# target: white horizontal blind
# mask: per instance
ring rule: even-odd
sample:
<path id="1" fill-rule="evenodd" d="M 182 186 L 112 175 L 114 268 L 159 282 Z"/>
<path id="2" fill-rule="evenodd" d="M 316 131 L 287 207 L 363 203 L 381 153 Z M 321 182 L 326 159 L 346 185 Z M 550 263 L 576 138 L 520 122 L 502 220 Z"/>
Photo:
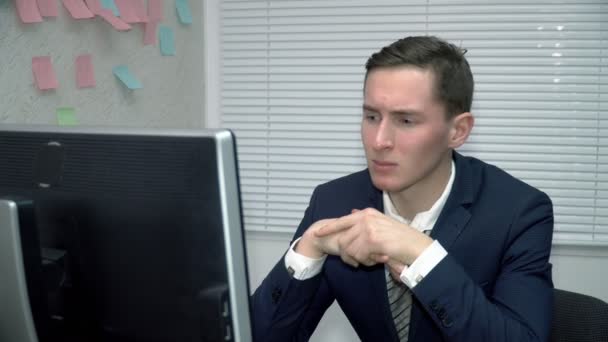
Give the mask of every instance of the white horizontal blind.
<path id="1" fill-rule="evenodd" d="M 451 1 L 354 0 L 242 1 L 223 0 L 221 9 L 222 47 L 222 126 L 235 130 L 239 150 L 246 229 L 294 232 L 302 216 L 314 185 L 365 168 L 365 163 L 359 133 L 364 65 L 370 54 L 399 38 L 410 35 L 437 35 L 465 48 L 476 80 L 473 111 L 477 121 L 472 136 L 461 152 L 493 163 L 548 193 L 554 202 L 556 221 L 555 240 L 608 243 L 608 1 L 471 0 Z"/>

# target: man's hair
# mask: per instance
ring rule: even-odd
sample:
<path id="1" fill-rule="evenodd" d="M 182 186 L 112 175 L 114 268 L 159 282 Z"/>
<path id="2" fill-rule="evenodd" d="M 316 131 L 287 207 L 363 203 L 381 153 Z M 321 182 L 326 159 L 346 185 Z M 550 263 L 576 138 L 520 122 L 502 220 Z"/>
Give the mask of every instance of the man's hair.
<path id="1" fill-rule="evenodd" d="M 383 48 L 367 59 L 365 81 L 371 71 L 377 68 L 387 68 L 407 66 L 413 66 L 424 69 L 430 69 L 434 77 L 434 90 L 436 99 L 445 105 L 446 112 L 446 118 L 451 118 L 463 112 L 470 112 L 473 96 L 474 82 L 470 67 L 464 55 L 467 51 L 434 36 L 414 36 L 401 39 Z"/>

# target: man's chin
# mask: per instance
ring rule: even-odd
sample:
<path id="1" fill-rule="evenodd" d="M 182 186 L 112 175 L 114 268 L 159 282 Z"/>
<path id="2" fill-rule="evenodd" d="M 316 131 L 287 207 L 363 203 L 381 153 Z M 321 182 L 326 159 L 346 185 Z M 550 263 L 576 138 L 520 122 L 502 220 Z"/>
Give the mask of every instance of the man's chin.
<path id="1" fill-rule="evenodd" d="M 400 188 L 396 184 L 380 177 L 376 177 L 375 178 L 373 174 L 371 175 L 373 186 L 382 191 L 390 192 L 394 192 L 398 190 Z"/>
<path id="2" fill-rule="evenodd" d="M 379 177 L 370 172 L 372 183 L 374 187 L 382 191 L 385 191 L 389 193 L 400 193 L 409 188 L 410 187 L 402 182 L 396 181 L 393 179 L 386 177 Z"/>

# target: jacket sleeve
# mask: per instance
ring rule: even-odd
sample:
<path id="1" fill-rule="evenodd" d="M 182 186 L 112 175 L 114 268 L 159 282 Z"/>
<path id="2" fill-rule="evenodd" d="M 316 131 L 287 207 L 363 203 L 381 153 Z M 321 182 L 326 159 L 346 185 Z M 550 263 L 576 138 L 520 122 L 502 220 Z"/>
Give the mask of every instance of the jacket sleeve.
<path id="1" fill-rule="evenodd" d="M 413 290 L 414 294 L 447 341 L 547 341 L 550 333 L 553 302 L 551 271 L 549 260 L 553 230 L 553 213 L 551 201 L 544 193 L 537 192 L 533 197 L 522 201 L 511 224 L 508 238 L 505 244 L 501 265 L 492 290 L 488 294 L 469 277 L 461 265 L 449 253 Z"/>
<path id="2" fill-rule="evenodd" d="M 292 278 L 286 270 L 283 256 L 273 268 L 254 293 L 251 300 L 252 306 L 252 315 L 254 342 L 263 342 L 308 341 L 326 310 L 332 304 L 334 297 L 330 290 L 322 272 L 313 278 L 302 281 Z M 312 195 L 310 203 L 292 241 L 301 236 L 316 220 L 315 216 L 316 190 Z"/>

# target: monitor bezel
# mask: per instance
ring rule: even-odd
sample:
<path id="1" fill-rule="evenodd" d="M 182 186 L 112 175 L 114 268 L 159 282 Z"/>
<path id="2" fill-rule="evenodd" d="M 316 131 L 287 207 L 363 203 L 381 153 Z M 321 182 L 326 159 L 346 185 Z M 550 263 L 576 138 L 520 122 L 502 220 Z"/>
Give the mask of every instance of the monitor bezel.
<path id="1" fill-rule="evenodd" d="M 233 325 L 226 333 L 232 332 L 234 341 L 241 342 L 248 342 L 252 340 L 252 330 L 250 318 L 251 313 L 250 304 L 249 277 L 246 256 L 245 235 L 243 226 L 238 165 L 235 135 L 228 129 L 192 129 L 170 128 L 149 128 L 72 126 L 26 125 L 0 124 L 0 131 L 15 133 L 22 132 L 51 134 L 83 134 L 137 136 L 158 137 L 212 137 L 216 144 L 218 178 L 220 194 L 225 253 L 230 297 L 230 314 Z M 33 322 L 30 312 L 29 326 L 27 318 L 24 324 L 33 328 Z M 10 224 L 15 225 L 11 220 Z"/>
<path id="2" fill-rule="evenodd" d="M 30 309 L 30 301 L 28 293 L 24 260 L 21 245 L 21 241 L 19 213 L 20 207 L 16 200 L 0 198 L 0 272 L 5 278 L 0 283 L 0 302 L 2 302 L 2 311 L 0 315 L 0 340 L 16 340 L 26 342 L 37 342 L 38 340 L 32 313 Z"/>

